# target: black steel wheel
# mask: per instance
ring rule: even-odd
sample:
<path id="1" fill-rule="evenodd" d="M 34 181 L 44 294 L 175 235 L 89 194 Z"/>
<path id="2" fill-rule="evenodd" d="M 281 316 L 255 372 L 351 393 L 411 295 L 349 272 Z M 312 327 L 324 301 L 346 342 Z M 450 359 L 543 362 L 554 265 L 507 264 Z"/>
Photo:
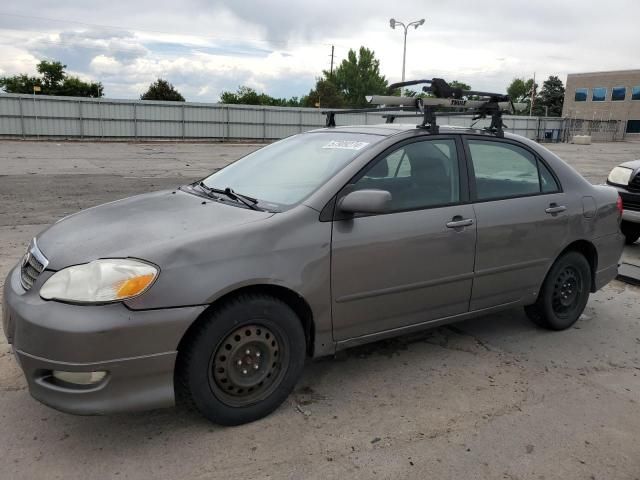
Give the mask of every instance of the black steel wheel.
<path id="1" fill-rule="evenodd" d="M 542 327 L 554 330 L 562 330 L 570 327 L 576 322 L 584 310 L 588 301 L 591 284 L 591 268 L 586 258 L 580 252 L 570 251 L 558 258 L 548 273 L 541 288 L 537 301 L 532 305 L 525 307 L 526 314 L 532 321 Z"/>
<path id="2" fill-rule="evenodd" d="M 569 265 L 558 273 L 555 279 L 551 302 L 554 313 L 561 318 L 565 318 L 571 316 L 579 304 L 584 287 L 582 278 L 576 267 Z"/>
<path id="3" fill-rule="evenodd" d="M 228 405 L 238 407 L 250 405 L 267 397 L 278 383 L 284 372 L 281 366 L 288 363 L 288 353 L 282 339 L 267 327 L 263 325 L 247 325 L 239 328 L 230 334 L 219 344 L 216 352 L 211 359 L 210 376 L 209 381 L 214 394 Z"/>
<path id="4" fill-rule="evenodd" d="M 284 401 L 293 389 L 302 372 L 306 355 L 306 340 L 301 320 L 287 304 L 272 296 L 261 294 L 244 294 L 225 302 L 202 317 L 180 345 L 176 370 L 176 392 L 179 398 L 192 405 L 211 421 L 223 425 L 237 425 L 253 421 L 268 415 Z"/>

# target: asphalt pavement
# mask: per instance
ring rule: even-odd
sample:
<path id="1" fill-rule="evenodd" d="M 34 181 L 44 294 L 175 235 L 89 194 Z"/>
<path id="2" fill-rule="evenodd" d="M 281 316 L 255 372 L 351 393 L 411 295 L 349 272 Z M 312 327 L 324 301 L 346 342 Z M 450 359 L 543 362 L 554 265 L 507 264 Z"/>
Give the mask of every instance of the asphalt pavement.
<path id="1" fill-rule="evenodd" d="M 640 288 L 615 281 L 591 297 L 584 314 L 574 327 L 564 332 L 548 332 L 533 326 L 519 309 L 349 350 L 335 357 L 309 362 L 298 388 L 273 415 L 251 424 L 229 429 L 213 425 L 192 412 L 176 409 L 101 417 L 78 417 L 57 412 L 32 400 L 4 336 L 0 333 L 0 479 L 216 479 L 446 478 L 457 479 L 640 479 Z M 150 144 L 0 141 L 0 285 L 32 237 L 57 219 L 81 209 L 137 193 L 174 187 L 201 177 L 252 150 L 256 145 L 157 143 Z M 549 146 L 592 182 L 601 184 L 614 164 L 640 156 L 640 143 L 614 143 L 585 146 L 561 144 Z M 627 258 L 640 260 L 640 243 L 626 249 Z"/>

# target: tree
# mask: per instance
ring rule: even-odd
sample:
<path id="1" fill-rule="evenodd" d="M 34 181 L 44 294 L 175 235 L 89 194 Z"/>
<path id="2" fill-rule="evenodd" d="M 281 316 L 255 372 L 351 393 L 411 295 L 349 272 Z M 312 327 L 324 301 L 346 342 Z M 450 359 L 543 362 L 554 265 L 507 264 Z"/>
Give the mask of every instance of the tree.
<path id="1" fill-rule="evenodd" d="M 553 117 L 562 115 L 562 111 L 565 89 L 562 81 L 556 76 L 551 76 L 543 82 L 542 88 L 534 104 L 534 109 L 537 115 L 544 115 Z"/>
<path id="2" fill-rule="evenodd" d="M 0 87 L 3 88 L 6 93 L 15 93 L 30 94 L 34 92 L 33 87 L 36 86 L 41 86 L 41 79 L 24 74 L 21 74 L 10 77 L 0 77 Z"/>
<path id="3" fill-rule="evenodd" d="M 471 90 L 471 86 L 468 85 L 468 84 L 455 80 L 448 83 L 451 88 L 459 88 L 463 90 Z"/>
<path id="4" fill-rule="evenodd" d="M 66 77 L 65 70 L 67 66 L 58 61 L 49 62 L 44 60 L 37 65 L 37 70 L 42 76 L 42 85 L 43 91 L 54 91 L 58 90 Z"/>
<path id="5" fill-rule="evenodd" d="M 315 88 L 310 91 L 308 95 L 304 96 L 301 100 L 301 105 L 307 107 L 340 108 L 345 107 L 345 100 L 338 88 L 332 80 L 327 78 L 318 78 L 316 82 Z"/>
<path id="6" fill-rule="evenodd" d="M 514 78 L 513 80 L 507 89 L 507 93 L 512 101 L 515 103 L 523 103 L 527 106 L 519 111 L 529 113 L 531 98 L 531 91 L 534 87 L 537 92 L 538 84 L 534 84 L 533 78 L 526 80 L 523 78 Z M 534 91 L 534 97 L 536 94 Z"/>
<path id="7" fill-rule="evenodd" d="M 42 60 L 37 66 L 37 70 L 41 77 L 32 77 L 25 74 L 21 74 L 9 77 L 0 77 L 0 86 L 8 93 L 33 93 L 33 87 L 37 85 L 41 87 L 41 95 L 48 95 L 72 96 L 87 97 L 103 97 L 103 85 L 99 82 L 86 82 L 74 76 L 68 76 L 65 71 L 67 66 L 58 61 L 52 61 Z"/>
<path id="8" fill-rule="evenodd" d="M 376 59 L 373 51 L 361 46 L 358 53 L 350 49 L 347 56 L 336 69 L 331 78 L 344 98 L 347 106 L 352 107 L 363 107 L 368 105 L 365 98 L 366 95 L 385 94 L 387 93 L 388 82 L 384 76 L 380 75 L 380 61 Z M 329 72 L 325 71 L 323 73 L 326 79 L 330 78 Z"/>
<path id="9" fill-rule="evenodd" d="M 239 104 L 252 105 L 275 106 L 286 106 L 293 107 L 300 106 L 301 102 L 297 97 L 292 97 L 289 99 L 272 97 L 264 93 L 259 93 L 251 87 L 243 86 L 239 86 L 237 92 L 223 91 L 220 96 L 220 102 L 226 104 Z"/>
<path id="10" fill-rule="evenodd" d="M 184 102 L 185 100 L 183 96 L 176 90 L 172 84 L 165 80 L 158 78 L 155 82 L 151 83 L 149 87 L 145 93 L 141 95 L 140 100 L 175 101 Z"/>
<path id="11" fill-rule="evenodd" d="M 61 85 L 57 89 L 55 94 L 62 96 L 70 96 L 85 97 L 98 98 L 103 96 L 103 87 L 101 83 L 91 82 L 85 82 L 74 76 L 66 76 Z"/>

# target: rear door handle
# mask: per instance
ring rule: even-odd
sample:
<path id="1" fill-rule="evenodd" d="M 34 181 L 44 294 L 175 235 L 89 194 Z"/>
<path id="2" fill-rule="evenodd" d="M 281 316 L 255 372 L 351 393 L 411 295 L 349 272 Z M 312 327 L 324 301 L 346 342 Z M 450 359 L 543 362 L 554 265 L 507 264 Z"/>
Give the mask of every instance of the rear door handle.
<path id="1" fill-rule="evenodd" d="M 446 227 L 449 228 L 456 228 L 465 227 L 473 225 L 473 219 L 463 219 L 460 217 L 454 217 L 451 222 L 446 223 Z M 456 218 L 460 218 L 459 220 Z"/>
<path id="2" fill-rule="evenodd" d="M 562 212 L 564 212 L 567 208 L 566 206 L 562 205 L 558 205 L 555 203 L 551 203 L 549 207 L 545 209 L 545 212 L 549 214 L 556 214 Z"/>

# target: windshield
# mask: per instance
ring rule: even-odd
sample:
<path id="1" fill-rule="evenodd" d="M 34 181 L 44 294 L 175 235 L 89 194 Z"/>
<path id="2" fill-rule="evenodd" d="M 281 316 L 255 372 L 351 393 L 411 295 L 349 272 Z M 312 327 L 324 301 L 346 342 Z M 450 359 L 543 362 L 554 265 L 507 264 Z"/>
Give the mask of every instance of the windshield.
<path id="1" fill-rule="evenodd" d="M 296 135 L 274 143 L 258 150 L 240 159 L 206 178 L 203 182 L 207 187 L 221 189 L 230 188 L 237 193 L 257 199 L 260 206 L 269 209 L 283 209 L 298 203 L 307 197 L 370 145 L 382 139 L 382 136 L 341 132 L 319 132 Z"/>

